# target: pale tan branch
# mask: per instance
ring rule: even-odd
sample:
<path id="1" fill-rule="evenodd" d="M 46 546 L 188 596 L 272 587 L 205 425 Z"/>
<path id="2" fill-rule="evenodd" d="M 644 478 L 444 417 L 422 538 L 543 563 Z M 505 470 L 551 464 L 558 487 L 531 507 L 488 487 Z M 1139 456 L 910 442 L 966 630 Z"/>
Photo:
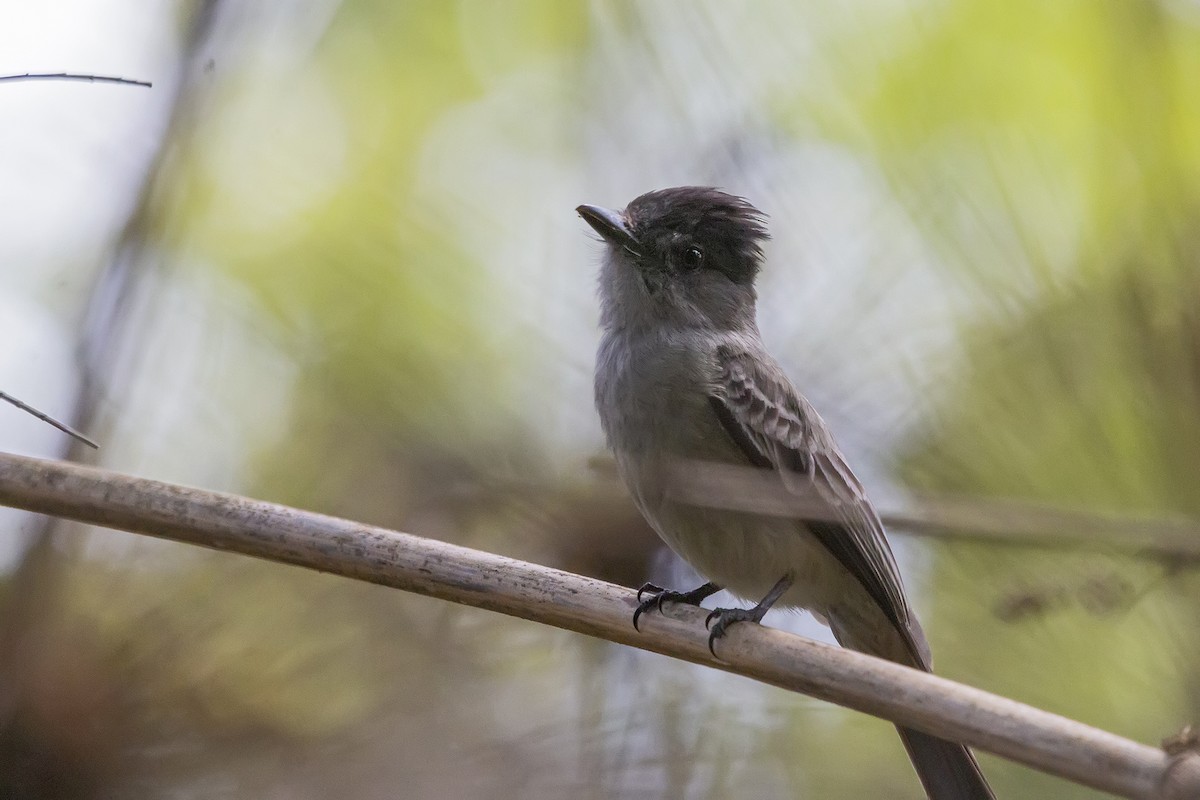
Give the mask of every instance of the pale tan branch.
<path id="1" fill-rule="evenodd" d="M 635 592 L 608 583 L 475 550 L 256 500 L 193 489 L 71 464 L 0 454 L 0 504 L 342 575 L 531 620 L 717 668 L 852 708 L 950 739 L 956 739 L 1082 784 L 1130 798 L 1179 798 L 1200 796 L 1200 755 L 1187 753 L 1172 757 L 1161 750 L 1026 705 L 892 663 L 761 626 L 737 625 L 718 644 L 721 661 L 710 656 L 703 622 L 706 611 L 670 604 L 667 615 L 647 614 L 641 634 L 630 626 Z"/>

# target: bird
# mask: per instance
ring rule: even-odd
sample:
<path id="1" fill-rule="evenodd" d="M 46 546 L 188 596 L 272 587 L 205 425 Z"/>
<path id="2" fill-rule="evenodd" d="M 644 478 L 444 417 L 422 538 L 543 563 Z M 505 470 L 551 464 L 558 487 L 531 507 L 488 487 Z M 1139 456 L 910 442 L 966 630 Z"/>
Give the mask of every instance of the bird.
<path id="1" fill-rule="evenodd" d="M 757 604 L 750 608 L 718 608 L 708 616 L 710 650 L 734 623 L 759 622 L 771 606 L 804 608 L 829 625 L 840 645 L 928 672 L 933 670 L 929 644 L 908 600 L 880 518 L 823 420 L 766 349 L 756 322 L 756 280 L 764 263 L 768 218 L 745 199 L 708 186 L 683 186 L 646 192 L 619 210 L 584 204 L 575 210 L 605 243 L 598 279 L 601 336 L 596 358 L 594 393 L 602 428 L 635 505 L 662 540 L 708 581 L 696 589 L 679 592 L 648 583 L 639 590 L 632 624 L 667 601 L 697 604 L 722 589 Z M 994 794 L 968 747 L 898 725 L 900 736 L 929 800 L 994 800 Z M 789 516 L 697 502 L 678 490 L 681 475 L 702 471 L 706 464 L 744 468 L 772 487 L 804 501 L 805 513 Z"/>

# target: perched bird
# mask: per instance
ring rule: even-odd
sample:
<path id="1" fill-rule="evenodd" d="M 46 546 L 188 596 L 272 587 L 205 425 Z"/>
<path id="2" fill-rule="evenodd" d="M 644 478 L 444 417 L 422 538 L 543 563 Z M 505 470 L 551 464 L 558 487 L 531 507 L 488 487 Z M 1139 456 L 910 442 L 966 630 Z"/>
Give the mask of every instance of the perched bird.
<path id="1" fill-rule="evenodd" d="M 932 663 L 926 638 L 906 599 L 899 574 L 879 518 L 821 418 L 766 351 L 757 328 L 755 280 L 763 261 L 762 243 L 768 238 L 764 215 L 745 200 L 709 187 L 681 187 L 649 192 L 633 200 L 622 212 L 585 204 L 576 210 L 607 244 L 599 278 L 602 336 L 595 369 L 595 401 L 619 471 L 639 510 L 666 543 L 711 582 L 682 593 L 648 584 L 642 587 L 634 619 L 668 601 L 697 604 L 722 588 L 759 603 L 751 609 L 719 609 L 710 614 L 710 647 L 734 622 L 759 621 L 772 605 L 806 608 L 827 621 L 841 645 L 929 672 Z M 682 474 L 706 464 L 741 465 L 803 499 L 813 513 L 785 516 L 691 502 L 674 488 Z M 968 747 L 897 726 L 927 795 L 933 800 L 988 799 L 994 797 Z"/>

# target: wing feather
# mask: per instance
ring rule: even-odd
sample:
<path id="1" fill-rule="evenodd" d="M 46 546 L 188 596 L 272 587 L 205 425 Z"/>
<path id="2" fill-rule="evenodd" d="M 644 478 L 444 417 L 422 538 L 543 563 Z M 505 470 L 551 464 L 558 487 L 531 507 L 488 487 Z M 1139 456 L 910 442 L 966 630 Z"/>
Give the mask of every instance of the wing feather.
<path id="1" fill-rule="evenodd" d="M 815 411 L 792 386 L 777 364 L 764 353 L 751 353 L 745 349 L 727 345 L 717 348 L 716 376 L 708 399 L 724 430 L 755 467 L 777 470 L 787 489 L 820 497 L 830 510 L 824 518 L 803 521 L 816 537 L 864 587 L 898 629 L 907 636 L 917 652 L 927 651 L 923 641 L 918 643 L 898 571 L 879 517 Z"/>

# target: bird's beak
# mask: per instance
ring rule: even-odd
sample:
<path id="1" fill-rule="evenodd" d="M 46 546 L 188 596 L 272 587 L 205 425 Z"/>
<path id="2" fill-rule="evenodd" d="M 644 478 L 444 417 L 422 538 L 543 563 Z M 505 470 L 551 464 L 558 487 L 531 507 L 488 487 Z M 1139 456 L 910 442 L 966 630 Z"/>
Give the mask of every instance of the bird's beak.
<path id="1" fill-rule="evenodd" d="M 625 249 L 637 256 L 641 255 L 640 244 L 630 231 L 621 213 L 602 207 L 584 204 L 577 207 L 577 213 L 598 233 L 607 241 L 612 244 Z"/>

